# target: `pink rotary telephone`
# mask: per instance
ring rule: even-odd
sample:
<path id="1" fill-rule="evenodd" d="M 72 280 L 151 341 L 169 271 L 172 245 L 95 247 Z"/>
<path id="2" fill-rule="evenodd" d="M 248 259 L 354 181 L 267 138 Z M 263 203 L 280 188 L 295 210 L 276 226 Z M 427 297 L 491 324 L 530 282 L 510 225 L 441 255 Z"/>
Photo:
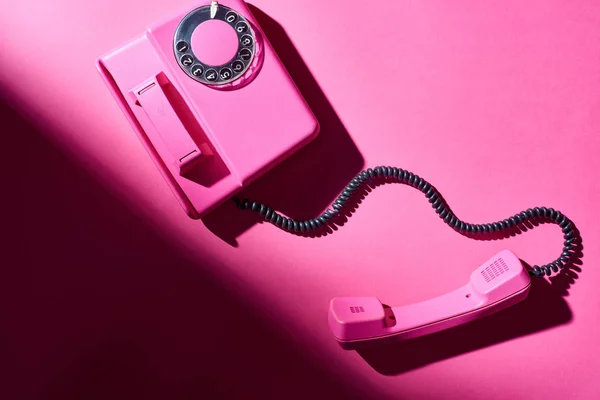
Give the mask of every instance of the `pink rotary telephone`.
<path id="1" fill-rule="evenodd" d="M 98 60 L 98 68 L 104 80 L 184 210 L 193 218 L 200 218 L 315 137 L 319 128 L 317 121 L 255 20 L 242 0 L 198 1 L 196 8 L 184 10 L 151 27 L 144 33 Z M 539 277 L 557 272 L 578 258 L 579 238 L 573 223 L 559 211 L 544 207 L 529 209 L 504 220 L 488 224 L 472 224 L 460 220 L 452 211 L 435 188 L 421 177 L 399 168 L 380 166 L 360 173 L 350 182 L 328 210 L 313 219 L 298 221 L 284 216 L 263 204 L 245 199 L 236 201 L 239 208 L 255 211 L 267 221 L 284 230 L 305 235 L 333 223 L 356 192 L 373 181 L 398 182 L 420 190 L 443 221 L 459 233 L 476 238 L 527 230 L 528 223 L 556 223 L 562 228 L 565 240 L 562 254 L 554 262 L 526 271 L 517 257 L 508 251 L 501 252 L 474 271 L 468 284 L 443 296 L 410 306 L 392 307 L 384 305 L 375 297 L 334 298 L 330 304 L 329 325 L 338 342 L 346 348 L 389 339 L 408 339 L 452 327 L 495 312 L 525 299 L 530 287 L 529 274 Z"/>
<path id="2" fill-rule="evenodd" d="M 320 129 L 316 119 L 243 1 L 239 0 L 206 1 L 198 0 L 197 8 L 184 10 L 149 28 L 146 32 L 99 59 L 97 67 L 109 88 L 181 205 L 191 217 L 200 218 L 315 137 Z"/>

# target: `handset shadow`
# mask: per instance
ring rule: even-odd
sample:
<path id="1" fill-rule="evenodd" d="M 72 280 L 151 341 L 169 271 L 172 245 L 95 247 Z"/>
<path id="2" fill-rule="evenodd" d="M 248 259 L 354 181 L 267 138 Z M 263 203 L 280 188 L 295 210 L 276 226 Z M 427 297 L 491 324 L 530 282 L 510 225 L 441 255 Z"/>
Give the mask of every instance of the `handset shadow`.
<path id="1" fill-rule="evenodd" d="M 472 322 L 430 335 L 408 340 L 360 349 L 356 351 L 374 370 L 384 375 L 396 375 L 457 356 L 561 325 L 569 323 L 572 318 L 572 313 L 563 296 L 565 288 L 577 277 L 576 271 L 580 271 L 579 267 L 573 266 L 571 270 L 567 270 L 552 279 L 551 283 L 544 279 L 534 279 L 528 297 L 522 302 L 497 313 Z"/>
<path id="2" fill-rule="evenodd" d="M 290 39 L 281 25 L 255 6 L 248 4 L 250 10 L 258 22 L 269 41 L 319 122 L 320 126 L 320 133 L 311 143 L 243 190 L 240 196 L 258 200 L 292 218 L 299 219 L 306 219 L 314 217 L 323 211 L 335 198 L 344 187 L 364 166 L 364 159 L 328 100 Z M 230 200 L 202 219 L 206 227 L 223 240 L 233 246 L 237 246 L 236 238 L 260 220 L 254 215 L 242 212 Z"/>

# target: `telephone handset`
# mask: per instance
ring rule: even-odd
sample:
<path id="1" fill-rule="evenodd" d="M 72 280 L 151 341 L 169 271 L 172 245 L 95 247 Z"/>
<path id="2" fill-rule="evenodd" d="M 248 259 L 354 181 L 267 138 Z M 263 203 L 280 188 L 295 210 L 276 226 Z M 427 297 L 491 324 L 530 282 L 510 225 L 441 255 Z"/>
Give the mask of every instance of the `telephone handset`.
<path id="1" fill-rule="evenodd" d="M 527 297 L 530 286 L 530 277 L 518 258 L 507 249 L 499 253 L 484 263 L 471 274 L 469 283 L 444 295 L 419 303 L 396 307 L 385 306 L 375 297 L 340 297 L 331 300 L 329 311 L 329 326 L 339 344 L 346 349 L 353 349 L 368 343 L 392 339 L 409 339 L 439 331 L 474 320 L 498 311 L 523 300 Z"/>
<path id="2" fill-rule="evenodd" d="M 183 208 L 192 218 L 200 218 L 314 138 L 319 132 L 318 122 L 245 4 L 242 0 L 226 0 L 216 1 L 198 0 L 195 8 L 183 10 L 151 27 L 146 32 L 99 59 L 98 69 L 112 93 Z"/>

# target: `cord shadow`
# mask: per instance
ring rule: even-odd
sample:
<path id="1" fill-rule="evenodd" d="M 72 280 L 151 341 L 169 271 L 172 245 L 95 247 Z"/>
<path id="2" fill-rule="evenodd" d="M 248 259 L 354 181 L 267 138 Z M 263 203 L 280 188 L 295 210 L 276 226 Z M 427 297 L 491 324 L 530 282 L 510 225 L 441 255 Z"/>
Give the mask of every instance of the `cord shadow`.
<path id="1" fill-rule="evenodd" d="M 243 190 L 240 196 L 259 198 L 287 215 L 300 219 L 307 218 L 320 212 L 332 202 L 349 180 L 365 166 L 363 158 L 344 126 L 285 31 L 281 25 L 255 6 L 247 4 L 279 57 L 320 123 L 320 133 L 314 141 Z M 223 240 L 233 246 L 237 246 L 236 238 L 257 222 L 255 218 L 237 210 L 233 202 L 227 202 L 202 219 L 208 229 Z"/>
<path id="2" fill-rule="evenodd" d="M 40 131 L 0 101 L 0 125 L 9 149 L 2 158 L 2 182 L 12 191 L 1 198 L 4 211 L 2 244 L 9 251 L 3 255 L 0 297 L 0 350 L 4 367 L 0 380 L 1 398 L 38 399 L 160 399 L 225 398 L 306 399 L 317 395 L 334 399 L 363 398 L 359 384 L 335 375 L 339 367 L 319 361 L 290 341 L 258 311 L 209 274 L 220 267 L 216 260 L 190 260 L 163 239 L 157 230 L 138 217 L 45 139 Z"/>

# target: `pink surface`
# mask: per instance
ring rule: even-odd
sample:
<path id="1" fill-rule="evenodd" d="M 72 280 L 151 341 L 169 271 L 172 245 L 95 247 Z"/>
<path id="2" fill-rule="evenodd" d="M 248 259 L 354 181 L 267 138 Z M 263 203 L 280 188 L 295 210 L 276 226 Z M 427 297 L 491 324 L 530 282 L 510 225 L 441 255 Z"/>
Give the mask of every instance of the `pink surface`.
<path id="1" fill-rule="evenodd" d="M 207 21 L 199 25 L 194 31 L 192 35 L 192 50 L 197 58 L 201 61 L 208 64 L 217 66 L 224 64 L 232 59 L 236 54 L 238 47 L 238 39 L 235 30 L 225 22 L 216 20 Z"/>
<path id="2" fill-rule="evenodd" d="M 186 217 L 95 70 L 94 60 L 189 0 L 83 2 L 72 0 L 14 2 L 0 14 L 0 84 L 9 104 L 24 113 L 24 119 L 4 109 L 0 126 L 5 141 L 4 195 L 9 252 L 16 248 L 18 257 L 2 269 L 8 274 L 0 301 L 4 373 L 0 387 L 14 398 L 205 398 L 317 398 L 380 398 L 593 399 L 600 391 L 600 230 L 598 222 L 600 151 L 600 8 L 592 1 L 499 2 L 383 1 L 375 6 L 337 1 L 253 1 L 253 12 L 319 120 L 322 132 L 313 143 L 253 184 L 245 193 L 300 219 L 323 210 L 352 175 L 365 165 L 391 164 L 414 171 L 436 185 L 459 217 L 475 222 L 494 221 L 531 206 L 546 205 L 561 210 L 577 224 L 584 242 L 582 270 L 534 281 L 528 298 L 519 305 L 467 325 L 378 351 L 350 352 L 340 349 L 326 325 L 329 299 L 339 296 L 376 296 L 391 305 L 405 305 L 434 297 L 459 287 L 476 266 L 505 247 L 530 264 L 553 261 L 563 243 L 557 226 L 542 226 L 506 241 L 475 242 L 445 227 L 419 192 L 400 185 L 380 187 L 370 194 L 344 226 L 318 240 L 291 236 L 239 212 L 229 203 L 218 209 L 203 223 Z"/>

